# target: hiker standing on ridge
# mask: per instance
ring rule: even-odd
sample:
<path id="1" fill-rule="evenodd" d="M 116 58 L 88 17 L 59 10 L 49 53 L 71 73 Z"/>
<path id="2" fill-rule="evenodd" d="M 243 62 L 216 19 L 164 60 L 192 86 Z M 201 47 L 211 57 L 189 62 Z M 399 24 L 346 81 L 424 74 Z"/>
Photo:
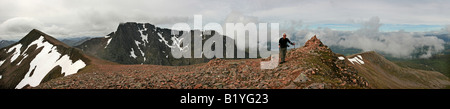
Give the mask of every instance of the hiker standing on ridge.
<path id="1" fill-rule="evenodd" d="M 295 43 L 293 43 L 287 38 L 286 37 L 286 33 L 283 33 L 283 37 L 279 39 L 281 40 L 279 40 L 280 56 L 281 60 L 280 64 L 284 63 L 285 61 L 286 54 L 287 50 L 287 47 L 289 47 L 288 43 L 287 45 L 288 41 L 291 45 L 295 45 Z"/>

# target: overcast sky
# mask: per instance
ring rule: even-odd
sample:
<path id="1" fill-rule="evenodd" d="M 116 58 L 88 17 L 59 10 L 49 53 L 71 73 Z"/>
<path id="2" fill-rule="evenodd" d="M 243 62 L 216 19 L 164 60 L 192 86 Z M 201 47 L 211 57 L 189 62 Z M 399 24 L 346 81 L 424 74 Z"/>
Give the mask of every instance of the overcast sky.
<path id="1" fill-rule="evenodd" d="M 311 28 L 326 27 L 337 30 L 357 30 L 360 23 L 368 20 L 373 17 L 378 17 L 383 25 L 380 30 L 393 31 L 400 29 L 409 31 L 411 26 L 416 29 L 410 31 L 425 31 L 440 30 L 450 23 L 450 0 L 358 0 L 286 0 L 282 1 L 278 0 L 169 0 L 0 0 L 0 40 L 20 39 L 33 28 L 37 28 L 44 32 L 59 38 L 64 37 L 95 36 L 103 36 L 115 30 L 120 22 L 146 22 L 158 25 L 164 27 L 171 27 L 170 25 L 180 22 L 193 22 L 193 16 L 196 14 L 203 15 L 203 24 L 210 22 L 222 23 L 227 22 L 241 21 L 242 19 L 233 19 L 229 16 L 239 16 L 250 22 L 280 23 L 281 28 L 289 26 L 296 28 Z M 390 28 L 389 25 L 395 25 Z"/>

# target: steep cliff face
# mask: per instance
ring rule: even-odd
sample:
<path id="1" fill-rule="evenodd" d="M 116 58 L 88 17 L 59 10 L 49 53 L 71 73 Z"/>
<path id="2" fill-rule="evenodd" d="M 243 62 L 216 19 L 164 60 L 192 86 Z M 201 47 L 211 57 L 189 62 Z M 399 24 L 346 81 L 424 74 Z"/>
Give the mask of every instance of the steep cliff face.
<path id="1" fill-rule="evenodd" d="M 172 56 L 172 48 L 179 49 L 184 49 L 180 43 L 183 39 L 178 36 L 171 35 L 172 30 L 163 28 L 160 28 L 148 23 L 142 23 L 128 22 L 126 23 L 121 23 L 118 27 L 116 31 L 109 34 L 102 38 L 95 38 L 87 41 L 80 45 L 76 46 L 87 53 L 103 59 L 123 64 L 142 64 L 165 65 L 189 65 L 207 62 L 211 59 L 204 57 L 203 52 L 201 58 L 185 58 L 177 59 Z M 192 30 L 190 31 L 177 31 L 181 34 L 191 34 L 191 39 L 190 48 L 191 56 L 195 55 L 194 51 L 202 51 L 202 47 L 194 47 L 194 38 L 198 38 L 201 39 L 201 44 L 204 45 L 206 41 L 212 37 L 216 32 L 212 31 L 210 35 L 205 35 L 203 31 Z M 223 38 L 224 52 L 225 50 L 225 44 L 227 40 L 235 40 L 221 35 Z M 238 51 L 235 46 L 235 53 Z M 223 52 L 225 58 L 226 53 Z"/>

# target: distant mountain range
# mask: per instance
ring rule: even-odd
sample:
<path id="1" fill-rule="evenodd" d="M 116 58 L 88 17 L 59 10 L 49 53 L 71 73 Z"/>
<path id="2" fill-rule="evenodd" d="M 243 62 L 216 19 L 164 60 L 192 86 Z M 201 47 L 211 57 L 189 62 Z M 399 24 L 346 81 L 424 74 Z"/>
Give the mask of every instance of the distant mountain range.
<path id="1" fill-rule="evenodd" d="M 92 38 L 90 37 L 80 37 L 76 38 L 71 38 L 57 39 L 64 43 L 68 45 L 73 47 L 74 46 L 79 45 L 84 42 Z M 18 41 L 6 40 L 1 40 L 0 43 L 0 48 L 2 48 L 13 44 L 17 42 Z"/>
<path id="2" fill-rule="evenodd" d="M 1 48 L 14 44 L 16 41 L 2 40 L 0 42 L 0 48 Z"/>
<path id="3" fill-rule="evenodd" d="M 76 38 L 72 38 L 58 39 L 62 42 L 72 47 L 79 45 L 92 38 L 90 37 L 78 37 Z"/>

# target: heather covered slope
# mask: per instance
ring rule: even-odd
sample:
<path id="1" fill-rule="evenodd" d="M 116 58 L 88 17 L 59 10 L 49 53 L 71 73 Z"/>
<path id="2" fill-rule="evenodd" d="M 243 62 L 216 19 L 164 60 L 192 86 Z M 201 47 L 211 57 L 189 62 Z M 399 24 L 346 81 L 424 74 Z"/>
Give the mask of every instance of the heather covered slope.
<path id="1" fill-rule="evenodd" d="M 439 72 L 414 69 L 401 67 L 386 59 L 381 55 L 375 52 L 371 51 L 372 52 L 366 52 L 345 57 L 347 58 L 346 63 L 354 67 L 359 73 L 359 74 L 367 79 L 373 88 L 377 88 L 400 89 L 412 89 L 410 88 L 419 89 L 427 89 L 431 88 L 435 89 L 440 88 L 447 88 L 450 84 L 449 78 Z"/>

